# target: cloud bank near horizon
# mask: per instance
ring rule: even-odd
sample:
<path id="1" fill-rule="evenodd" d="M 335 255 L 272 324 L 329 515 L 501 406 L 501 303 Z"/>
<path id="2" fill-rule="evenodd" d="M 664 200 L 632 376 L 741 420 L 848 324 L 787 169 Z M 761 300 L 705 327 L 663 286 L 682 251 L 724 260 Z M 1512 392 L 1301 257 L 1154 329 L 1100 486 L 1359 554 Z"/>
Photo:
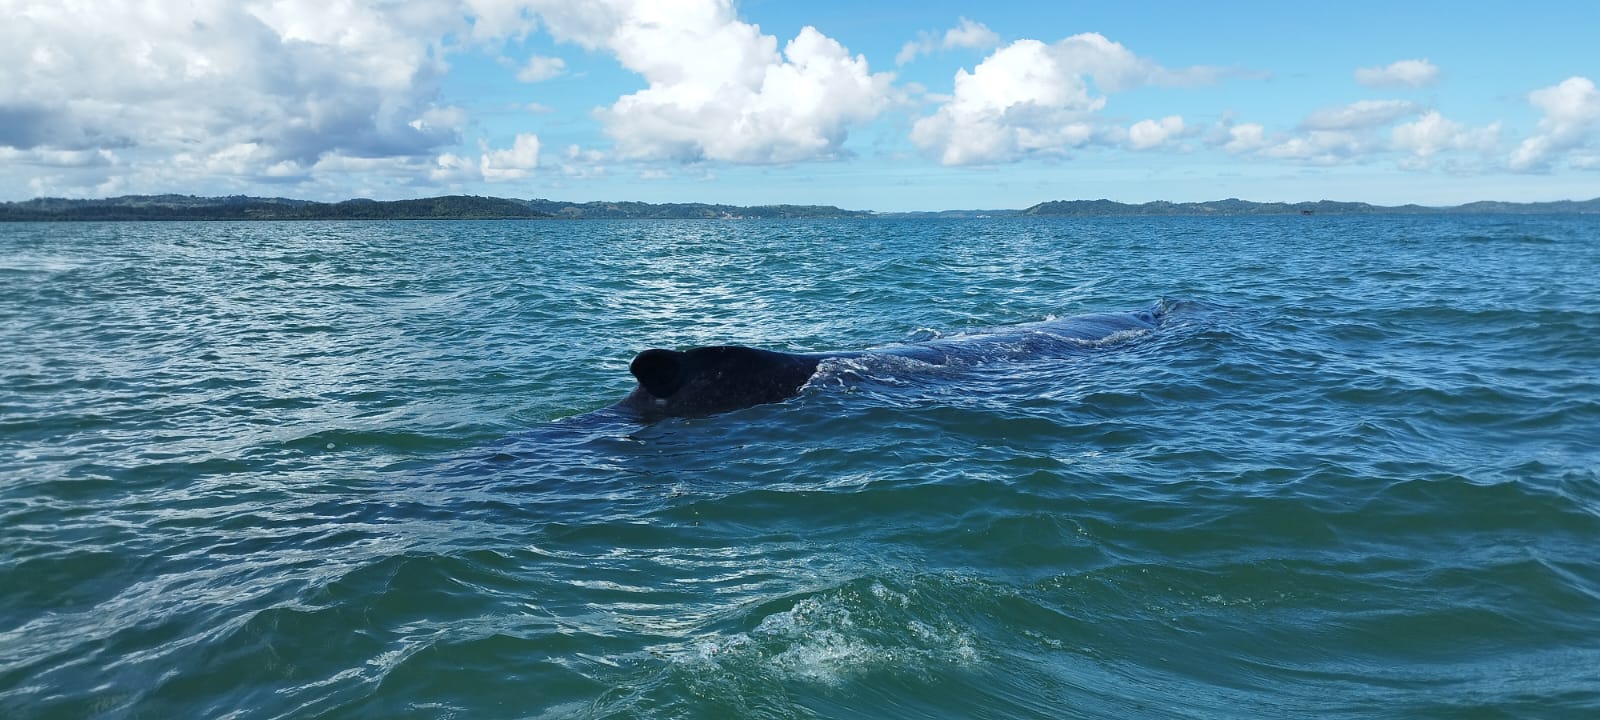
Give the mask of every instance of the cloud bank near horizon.
<path id="1" fill-rule="evenodd" d="M 1553 85 L 1527 88 L 1523 101 L 1537 123 L 1519 137 L 1500 120 L 1473 126 L 1420 92 L 1447 81 L 1447 69 L 1420 58 L 1351 69 L 1354 84 L 1386 95 L 1307 109 L 1298 124 L 1286 125 L 1230 114 L 1198 116 L 1178 106 L 1140 118 L 1112 111 L 1116 98 L 1262 82 L 1273 69 L 1203 66 L 1169 68 L 1143 51 L 1092 31 L 1054 38 L 1004 38 L 978 20 L 960 17 L 945 31 L 910 32 L 892 62 L 877 64 L 812 25 L 783 40 L 742 18 L 731 0 L 689 0 L 668 4 L 630 0 L 461 0 L 419 4 L 329 0 L 111 0 L 94 4 L 0 0 L 0 99 L 0 176 L 29 195 L 104 195 L 191 187 L 199 177 L 222 189 L 280 187 L 296 192 L 358 192 L 368 176 L 404 177 L 421 191 L 524 180 L 551 172 L 582 179 L 623 167 L 644 176 L 691 168 L 710 174 L 719 166 L 790 166 L 857 161 L 869 128 L 910 162 L 985 169 L 1032 161 L 1060 161 L 1082 153 L 1215 154 L 1235 161 L 1305 167 L 1387 163 L 1404 172 L 1535 173 L 1600 170 L 1600 94 L 1590 78 L 1574 74 Z M 571 58 L 520 50 L 535 34 L 551 38 L 561 52 L 607 56 L 641 86 L 590 108 L 598 132 L 588 146 L 553 146 L 541 138 L 539 88 L 573 72 Z M 456 62 L 486 54 L 504 58 L 515 81 L 531 89 L 523 126 L 491 137 L 473 111 L 443 90 Z M 900 79 L 894 68 L 982 57 L 951 72 L 948 93 Z"/>

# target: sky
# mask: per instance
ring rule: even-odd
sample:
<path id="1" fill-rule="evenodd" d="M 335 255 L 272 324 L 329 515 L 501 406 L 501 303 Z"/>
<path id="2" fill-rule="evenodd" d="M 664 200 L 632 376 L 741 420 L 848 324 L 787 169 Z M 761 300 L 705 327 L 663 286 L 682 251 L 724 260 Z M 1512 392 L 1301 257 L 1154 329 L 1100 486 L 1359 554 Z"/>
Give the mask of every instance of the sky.
<path id="1" fill-rule="evenodd" d="M 163 193 L 383 200 L 462 194 L 566 200 L 832 205 L 863 210 L 1008 209 L 1063 199 L 1315 201 L 1450 205 L 1480 200 L 1535 201 L 1600 198 L 1600 2 L 1578 2 L 1095 2 L 744 0 L 0 0 L 0 200 Z"/>

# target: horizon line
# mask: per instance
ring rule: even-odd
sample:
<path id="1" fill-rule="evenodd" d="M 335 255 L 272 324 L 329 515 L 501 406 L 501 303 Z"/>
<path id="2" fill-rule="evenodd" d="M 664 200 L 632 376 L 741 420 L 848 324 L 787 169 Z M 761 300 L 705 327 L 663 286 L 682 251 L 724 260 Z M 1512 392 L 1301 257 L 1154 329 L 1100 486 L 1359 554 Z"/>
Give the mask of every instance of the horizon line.
<path id="1" fill-rule="evenodd" d="M 316 200 L 296 197 L 235 194 L 227 195 L 200 195 L 189 193 L 169 192 L 148 194 L 130 194 L 100 197 L 86 197 L 38 196 L 24 200 L 0 201 L 0 205 L 12 206 L 47 201 L 75 203 L 93 203 L 139 198 L 181 197 L 199 200 L 223 200 L 231 198 L 329 205 L 361 201 L 381 203 L 413 202 L 451 198 L 475 198 L 521 202 L 561 203 L 570 205 L 613 204 L 628 203 L 653 206 L 718 206 L 736 208 L 805 207 L 877 214 L 909 214 L 975 212 L 1019 212 L 1050 203 L 1108 203 L 1130 207 L 1137 207 L 1160 204 L 1173 205 L 1203 205 L 1215 203 L 1238 202 L 1256 205 L 1278 205 L 1291 206 L 1323 203 L 1362 206 L 1380 209 L 1418 208 L 1446 210 L 1481 204 L 1493 204 L 1526 206 L 1530 205 L 1600 203 L 1600 196 L 1585 199 L 1569 198 L 1550 200 L 1522 201 L 1483 199 L 1449 205 L 1435 205 L 1410 202 L 1392 205 L 1361 201 L 1339 200 L 1324 198 L 1313 200 L 1249 200 L 1237 197 L 1230 197 L 1205 200 L 1168 200 L 1162 199 L 1134 202 L 1115 200 L 1103 197 L 1042 200 L 1022 207 L 981 207 L 902 210 L 854 209 L 832 204 L 780 202 L 745 204 L 705 201 L 669 201 L 659 202 L 623 199 L 560 200 L 541 197 L 524 198 L 464 193 L 434 195 L 386 200 L 360 196 L 336 200 Z"/>

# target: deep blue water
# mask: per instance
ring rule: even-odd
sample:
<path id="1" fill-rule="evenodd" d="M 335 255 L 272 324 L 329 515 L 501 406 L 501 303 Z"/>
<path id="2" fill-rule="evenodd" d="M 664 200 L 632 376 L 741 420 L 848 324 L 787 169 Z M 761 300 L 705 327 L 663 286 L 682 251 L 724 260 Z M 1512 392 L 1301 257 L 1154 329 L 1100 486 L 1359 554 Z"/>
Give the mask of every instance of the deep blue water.
<path id="1" fill-rule="evenodd" d="M 1600 710 L 1600 216 L 1307 217 L 796 221 L 0 224 L 0 718 L 887 718 L 1594 718 Z M 643 348 L 736 343 L 793 351 L 856 350 L 1079 314 L 1157 307 L 1170 311 L 1158 330 L 1065 354 L 1015 354 L 948 368 L 827 369 L 792 402 L 642 426 L 594 414 L 633 387 L 626 363 Z"/>

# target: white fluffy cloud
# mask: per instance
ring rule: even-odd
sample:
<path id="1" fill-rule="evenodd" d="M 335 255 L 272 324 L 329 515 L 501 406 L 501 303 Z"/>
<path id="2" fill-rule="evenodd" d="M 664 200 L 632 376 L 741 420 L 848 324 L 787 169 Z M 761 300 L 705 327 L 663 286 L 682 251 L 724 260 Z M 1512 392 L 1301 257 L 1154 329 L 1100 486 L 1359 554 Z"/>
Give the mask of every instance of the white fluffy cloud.
<path id="1" fill-rule="evenodd" d="M 952 28 L 945 33 L 942 44 L 944 49 L 959 48 L 986 49 L 994 47 L 999 44 L 999 36 L 982 23 L 972 21 L 962 16 L 956 27 Z"/>
<path id="2" fill-rule="evenodd" d="M 1314 130 L 1298 136 L 1288 138 L 1258 150 L 1265 157 L 1294 161 L 1311 165 L 1334 165 L 1349 162 L 1369 153 L 1380 145 L 1369 135 L 1343 130 Z"/>
<path id="3" fill-rule="evenodd" d="M 161 0 L 86 2 L 0 2 L 0 106 L 0 145 L 22 150 L 71 151 L 114 150 L 125 162 L 155 171 L 201 169 L 233 176 L 292 177 L 329 156 L 421 158 L 458 139 L 465 114 L 438 102 L 438 81 L 444 71 L 437 37 L 450 16 L 430 6 L 302 1 Z"/>
<path id="4" fill-rule="evenodd" d="M 189 2 L 26 3 L 6 0 L 0 10 L 8 19 L 0 28 L 0 113 L 6 117 L 0 142 L 15 147 L 109 147 L 154 144 L 204 153 L 248 141 L 262 145 L 273 158 L 305 162 L 334 150 L 355 155 L 421 152 L 454 136 L 457 127 L 434 127 L 436 80 L 442 68 L 415 30 L 429 20 L 423 12 L 393 7 L 369 8 L 348 3 L 234 3 L 221 0 Z"/>
<path id="5" fill-rule="evenodd" d="M 1279 160 L 1308 165 L 1332 165 L 1360 163 L 1392 158 L 1399 152 L 1398 164 L 1404 169 L 1423 170 L 1434 166 L 1435 159 L 1450 153 L 1466 153 L 1467 157 L 1454 157 L 1443 164 L 1456 170 L 1483 165 L 1499 145 L 1500 123 L 1473 129 L 1446 118 L 1438 111 L 1404 101 L 1386 100 L 1363 100 L 1348 104 L 1315 110 L 1290 131 L 1270 134 L 1262 124 L 1224 122 L 1207 135 L 1207 143 L 1231 154 Z"/>
<path id="6" fill-rule="evenodd" d="M 1444 117 L 1440 112 L 1434 110 L 1426 113 L 1415 121 L 1396 125 L 1391 134 L 1394 149 L 1407 153 L 1409 157 L 1401 162 L 1403 166 L 1414 169 L 1422 169 L 1428 167 L 1434 157 L 1444 151 L 1461 150 L 1488 153 L 1499 145 L 1500 123 L 1494 123 L 1486 127 L 1473 129 Z"/>
<path id="7" fill-rule="evenodd" d="M 50 167 L 69 168 L 103 167 L 115 164 L 119 160 L 115 152 L 106 149 L 84 150 L 58 150 L 39 148 L 23 150 L 12 147 L 0 146 L 0 161 Z"/>
<path id="8" fill-rule="evenodd" d="M 1096 33 L 1085 33 L 1050 44 L 1030 39 L 1016 41 L 995 51 L 970 72 L 963 69 L 956 72 L 953 96 L 931 115 L 917 120 L 912 131 L 912 141 L 947 165 L 990 164 L 1017 160 L 1027 156 L 1059 155 L 1090 142 L 1100 131 L 1095 115 L 1106 105 L 1106 96 L 1094 92 L 1112 93 L 1147 85 L 1182 85 L 1213 82 L 1223 71 L 1200 67 L 1172 71 Z M 1164 138 L 1173 131 L 1152 121 L 1152 127 L 1139 127 L 1140 143 Z"/>
<path id="9" fill-rule="evenodd" d="M 848 156 L 847 139 L 891 109 L 927 103 L 911 120 L 910 143 L 945 165 L 989 165 L 1037 157 L 1060 157 L 1091 144 L 1137 151 L 1181 147 L 1194 138 L 1231 155 L 1301 164 L 1353 163 L 1396 158 L 1404 167 L 1460 170 L 1467 155 L 1521 172 L 1600 168 L 1600 94 L 1591 78 L 1574 77 L 1526 96 L 1540 119 L 1515 148 L 1501 145 L 1501 124 L 1470 128 L 1421 103 L 1394 99 L 1367 100 L 1311 111 L 1298 124 L 1276 128 L 1160 109 L 1116 116 L 1112 97 L 1140 87 L 1209 84 L 1232 72 L 1210 67 L 1169 69 L 1095 32 L 1053 42 L 1025 39 L 1002 45 L 995 31 L 966 17 L 945 31 L 923 33 L 895 58 L 901 65 L 937 51 L 964 48 L 988 53 L 978 64 L 955 71 L 948 96 L 930 94 L 917 84 L 901 85 L 816 27 L 804 27 L 785 41 L 740 18 L 733 0 L 445 0 L 426 3 L 366 0 L 0 0 L 0 189 L 65 194 L 115 191 L 250 191 L 270 182 L 343 195 L 358 187 L 406 188 L 566 176 L 622 175 L 627 162 L 682 178 L 676 162 L 795 163 Z M 593 100 L 548 97 L 534 86 L 475 115 L 447 100 L 445 79 L 454 60 L 465 55 L 503 60 L 502 82 L 540 83 L 611 59 L 643 81 L 597 102 L 591 127 L 574 129 L 566 114 Z M 1415 88 L 1437 84 L 1441 70 L 1424 58 L 1355 70 L 1356 81 L 1372 87 Z M 563 156 L 534 133 L 547 123 L 565 144 L 577 139 L 587 149 Z M 893 137 L 883 137 L 883 156 L 909 156 Z"/>
<path id="10" fill-rule="evenodd" d="M 1227 131 L 1219 143 L 1224 150 L 1231 154 L 1247 154 L 1265 148 L 1270 144 L 1266 136 L 1265 126 L 1257 123 L 1244 123 L 1227 127 Z"/>
<path id="11" fill-rule="evenodd" d="M 515 136 L 511 148 L 493 149 L 487 141 L 479 140 L 480 153 L 475 161 L 472 157 L 449 152 L 440 154 L 426 168 L 412 168 L 408 166 L 403 169 L 424 170 L 431 181 L 449 185 L 475 181 L 502 182 L 522 179 L 529 176 L 539 167 L 541 143 L 538 137 L 531 133 L 520 133 Z"/>
<path id="12" fill-rule="evenodd" d="M 1036 40 L 1019 40 L 997 51 L 969 72 L 962 68 L 955 76 L 953 97 L 929 117 L 916 121 L 911 138 L 921 148 L 935 152 L 944 165 L 964 165 L 1011 161 L 1031 153 L 1057 152 L 1084 144 L 1093 134 L 1089 115 L 1104 106 L 1105 98 L 1092 96 L 1082 74 L 1060 61 L 1050 46 Z"/>
<path id="13" fill-rule="evenodd" d="M 535 55 L 530 57 L 517 73 L 516 77 L 519 81 L 527 83 L 536 83 L 551 79 L 560 75 L 565 71 L 566 65 L 564 60 L 558 57 L 551 57 Z"/>
<path id="14" fill-rule="evenodd" d="M 1144 150 L 1156 148 L 1166 144 L 1171 140 L 1181 135 L 1184 129 L 1184 122 L 1181 116 L 1174 115 L 1165 117 L 1158 121 L 1149 119 L 1143 120 L 1130 127 L 1128 131 L 1129 147 L 1135 150 Z"/>
<path id="15" fill-rule="evenodd" d="M 1387 125 L 1403 117 L 1414 115 L 1420 111 L 1420 106 L 1410 102 L 1398 100 L 1362 100 L 1346 105 L 1319 109 L 1309 114 L 1301 123 L 1301 127 L 1309 131 L 1350 131 L 1374 128 Z"/>
<path id="16" fill-rule="evenodd" d="M 1533 135 L 1525 139 L 1511 155 L 1509 162 L 1511 169 L 1519 171 L 1541 171 L 1550 169 L 1559 159 L 1560 154 L 1583 150 L 1595 143 L 1597 133 L 1600 129 L 1600 94 L 1592 80 L 1576 75 L 1557 85 L 1533 91 L 1528 97 L 1530 103 L 1541 111 L 1543 115 Z"/>
<path id="17" fill-rule="evenodd" d="M 14 164 L 89 172 L 79 185 L 97 184 L 113 174 L 142 174 L 146 186 L 170 186 L 195 172 L 217 172 L 231 178 L 282 181 L 364 165 L 344 159 L 382 158 L 393 175 L 411 172 L 436 180 L 507 179 L 535 168 L 538 136 L 521 132 L 510 149 L 486 150 L 474 160 L 451 150 L 470 126 L 466 112 L 441 101 L 442 80 L 454 53 L 492 51 L 542 29 L 555 39 L 610 53 L 649 85 L 596 112 L 622 158 L 778 163 L 837 157 L 850 130 L 875 118 L 888 104 L 893 75 L 871 72 L 865 59 L 809 26 L 784 45 L 738 17 L 730 0 L 452 0 L 434 3 L 401 3 L 372 0 L 107 0 L 95 3 L 57 0 L 0 0 L 0 143 Z M 533 54 L 513 72 L 523 83 L 546 80 L 568 71 L 565 59 Z M 63 153 L 76 153 L 95 162 L 62 163 Z"/>
<path id="18" fill-rule="evenodd" d="M 484 145 L 484 152 L 480 159 L 480 171 L 484 179 L 492 182 L 521 179 L 538 167 L 539 159 L 540 142 L 537 136 L 532 134 L 517 134 L 511 148 L 500 150 L 493 150 Z"/>
<path id="19" fill-rule="evenodd" d="M 897 65 L 908 64 L 920 55 L 926 55 L 940 49 L 965 48 L 983 50 L 994 48 L 999 44 L 999 36 L 982 23 L 961 17 L 957 26 L 946 31 L 942 37 L 928 32 L 920 33 L 918 39 L 905 44 L 896 56 Z"/>
<path id="20" fill-rule="evenodd" d="M 448 183 L 481 178 L 481 172 L 471 159 L 454 153 L 443 153 L 437 157 L 433 166 L 428 169 L 429 178 L 435 182 Z"/>
<path id="21" fill-rule="evenodd" d="M 1354 74 L 1356 81 L 1362 85 L 1370 87 L 1407 87 L 1416 88 L 1429 86 L 1438 81 L 1439 69 L 1426 59 L 1409 59 L 1397 61 L 1386 66 L 1369 67 L 1357 69 Z"/>
<path id="22" fill-rule="evenodd" d="M 728 0 L 700 0 L 671 4 L 612 0 L 592 5 L 611 11 L 591 16 L 547 18 L 558 37 L 609 49 L 625 67 L 643 76 L 650 85 L 597 112 L 621 157 L 638 159 L 711 160 L 745 163 L 783 163 L 837 156 L 850 128 L 872 120 L 887 106 L 892 75 L 871 73 L 864 56 L 852 56 L 842 45 L 808 25 L 778 53 L 777 39 L 738 19 Z"/>

